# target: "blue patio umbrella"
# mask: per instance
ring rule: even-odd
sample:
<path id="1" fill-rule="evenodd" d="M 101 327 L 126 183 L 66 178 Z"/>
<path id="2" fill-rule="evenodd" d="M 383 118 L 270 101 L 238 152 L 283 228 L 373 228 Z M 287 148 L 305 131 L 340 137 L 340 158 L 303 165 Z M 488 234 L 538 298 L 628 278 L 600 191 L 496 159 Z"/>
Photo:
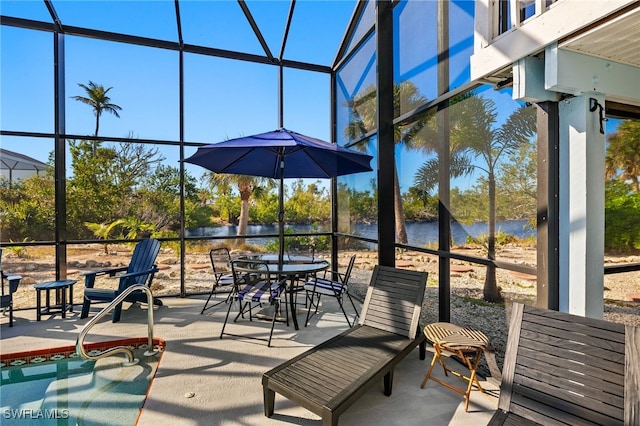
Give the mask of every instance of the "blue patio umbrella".
<path id="1" fill-rule="evenodd" d="M 279 259 L 281 263 L 284 256 L 284 203 L 283 198 L 284 178 L 329 178 L 368 171 L 372 171 L 370 164 L 372 156 L 282 128 L 273 131 L 229 140 L 200 147 L 195 154 L 183 161 L 198 165 L 217 173 L 239 174 L 279 179 Z"/>

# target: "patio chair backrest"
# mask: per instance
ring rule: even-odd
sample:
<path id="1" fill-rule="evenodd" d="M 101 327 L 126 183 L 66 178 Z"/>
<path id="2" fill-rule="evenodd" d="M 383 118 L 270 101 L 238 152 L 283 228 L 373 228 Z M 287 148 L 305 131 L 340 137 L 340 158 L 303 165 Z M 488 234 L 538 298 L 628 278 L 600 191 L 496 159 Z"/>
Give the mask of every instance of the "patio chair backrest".
<path id="1" fill-rule="evenodd" d="M 351 257 L 346 270 L 343 277 L 342 282 L 345 285 L 347 285 L 349 280 L 355 263 L 356 256 L 355 254 L 351 256 Z"/>
<path id="2" fill-rule="evenodd" d="M 223 246 L 221 247 L 217 247 L 210 250 L 209 255 L 214 277 L 217 283 L 222 275 L 229 273 L 231 258 L 229 249 Z"/>
<path id="3" fill-rule="evenodd" d="M 145 239 L 136 244 L 136 245 L 126 272 L 130 273 L 148 270 L 152 268 L 160 251 L 160 242 L 155 239 Z M 134 282 L 137 284 L 144 284 L 147 279 L 147 275 L 142 275 L 134 278 Z"/>
<path id="4" fill-rule="evenodd" d="M 301 256 L 310 257 L 312 262 L 315 258 L 315 246 L 310 244 L 291 243 L 287 249 L 287 254 L 290 260 L 296 256 Z"/>
<path id="5" fill-rule="evenodd" d="M 534 423 L 541 424 L 565 424 L 640 425 L 640 328 L 627 325 L 514 303 L 512 310 L 504 363 L 498 408 L 489 425 Z"/>
<path id="6" fill-rule="evenodd" d="M 243 286 L 249 285 L 256 285 L 262 281 L 267 281 L 271 279 L 268 262 L 256 260 L 246 260 L 231 260 L 231 268 L 235 283 L 238 289 L 241 290 Z"/>

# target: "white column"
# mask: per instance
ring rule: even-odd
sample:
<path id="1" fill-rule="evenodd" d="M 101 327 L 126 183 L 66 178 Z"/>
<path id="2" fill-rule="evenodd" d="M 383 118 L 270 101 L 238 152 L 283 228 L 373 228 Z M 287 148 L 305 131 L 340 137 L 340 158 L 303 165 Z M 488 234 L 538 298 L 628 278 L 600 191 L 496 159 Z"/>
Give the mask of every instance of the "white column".
<path id="1" fill-rule="evenodd" d="M 600 94 L 592 93 L 578 96 L 561 102 L 559 107 L 560 147 L 560 178 L 559 195 L 560 223 L 559 227 L 560 237 L 559 245 L 560 249 L 560 311 L 593 318 L 602 318 L 604 307 L 603 293 L 604 279 L 603 271 L 604 257 L 604 178 L 605 156 L 605 135 L 600 133 L 600 119 L 599 110 L 590 112 L 590 98 L 595 99 L 599 104 L 604 106 L 604 97 Z"/>

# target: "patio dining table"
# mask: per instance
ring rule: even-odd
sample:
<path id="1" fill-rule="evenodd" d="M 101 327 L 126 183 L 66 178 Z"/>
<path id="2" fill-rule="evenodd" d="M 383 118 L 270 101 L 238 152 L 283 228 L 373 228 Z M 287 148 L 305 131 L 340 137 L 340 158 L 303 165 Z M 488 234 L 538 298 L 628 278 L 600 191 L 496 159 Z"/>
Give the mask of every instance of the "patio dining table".
<path id="1" fill-rule="evenodd" d="M 294 291 L 296 277 L 303 275 L 312 274 L 326 270 L 329 266 L 328 260 L 299 255 L 285 256 L 281 265 L 277 254 L 254 254 L 250 255 L 235 257 L 234 260 L 243 261 L 258 261 L 267 263 L 269 267 L 269 274 L 275 276 L 283 276 L 289 278 L 289 286 L 288 290 L 289 296 L 289 305 L 291 309 L 293 323 L 295 330 L 299 329 L 295 308 Z"/>

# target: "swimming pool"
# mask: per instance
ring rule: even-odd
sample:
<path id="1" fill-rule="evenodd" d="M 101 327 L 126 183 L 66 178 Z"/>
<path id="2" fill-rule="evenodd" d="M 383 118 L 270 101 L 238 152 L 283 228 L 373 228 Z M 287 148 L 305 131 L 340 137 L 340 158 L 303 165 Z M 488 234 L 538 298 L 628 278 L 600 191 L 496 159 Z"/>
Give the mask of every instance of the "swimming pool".
<path id="1" fill-rule="evenodd" d="M 73 425 L 135 425 L 166 344 L 160 339 L 154 339 L 154 347 L 159 350 L 157 355 L 145 356 L 144 352 L 148 349 L 146 337 L 114 341 L 86 344 L 89 354 L 109 348 L 124 345 L 130 347 L 140 362 L 136 365 L 125 367 L 126 357 L 120 354 L 93 361 L 87 361 L 76 354 L 74 346 L 2 355 L 0 359 L 0 424 Z"/>

